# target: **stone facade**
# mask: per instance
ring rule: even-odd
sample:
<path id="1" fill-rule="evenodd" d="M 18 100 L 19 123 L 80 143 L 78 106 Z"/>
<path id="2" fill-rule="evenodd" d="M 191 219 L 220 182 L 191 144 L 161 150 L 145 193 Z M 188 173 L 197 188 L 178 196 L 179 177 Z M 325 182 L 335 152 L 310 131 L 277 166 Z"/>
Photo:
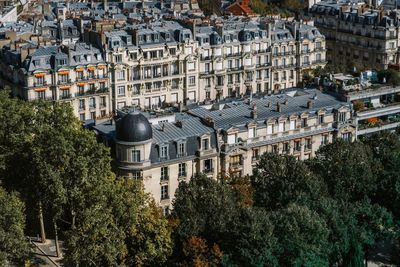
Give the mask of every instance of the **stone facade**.
<path id="1" fill-rule="evenodd" d="M 313 157 L 320 146 L 331 142 L 336 138 L 343 138 L 352 142 L 356 136 L 356 130 L 352 120 L 350 104 L 338 101 L 333 97 L 314 90 L 297 90 L 284 94 L 246 101 L 221 103 L 217 105 L 200 106 L 190 110 L 185 114 L 178 113 L 165 117 L 152 117 L 146 112 L 148 127 L 139 127 L 137 122 L 128 124 L 126 116 L 138 117 L 140 113 L 121 113 L 117 116 L 116 123 L 112 121 L 96 125 L 94 129 L 100 139 L 112 148 L 119 174 L 133 178 L 142 180 L 145 188 L 165 210 L 170 209 L 174 195 L 180 181 L 187 181 L 196 174 L 203 173 L 215 179 L 219 178 L 226 174 L 237 175 L 250 175 L 260 156 L 266 152 L 294 155 L 299 161 Z M 122 129 L 136 137 L 146 136 L 145 140 L 127 140 L 118 129 Z M 139 129 L 151 128 L 144 134 L 135 132 Z"/>
<path id="2" fill-rule="evenodd" d="M 383 9 L 377 9 L 371 8 L 364 4 L 353 4 L 345 2 L 335 2 L 321 1 L 314 5 L 310 10 L 316 26 L 326 38 L 327 54 L 327 60 L 338 65 L 345 65 L 359 69 L 386 69 L 393 64 L 399 64 L 398 47 L 399 49 L 399 16 L 398 11 L 387 11 Z"/>

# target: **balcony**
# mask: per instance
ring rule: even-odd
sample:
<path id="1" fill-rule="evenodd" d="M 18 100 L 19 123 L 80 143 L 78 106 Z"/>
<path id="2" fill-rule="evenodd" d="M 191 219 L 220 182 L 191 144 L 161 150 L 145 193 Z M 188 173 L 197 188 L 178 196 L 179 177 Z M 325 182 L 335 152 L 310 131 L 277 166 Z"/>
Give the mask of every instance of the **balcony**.
<path id="1" fill-rule="evenodd" d="M 96 108 L 96 104 L 91 104 L 90 106 L 89 104 L 89 109 L 95 109 Z"/>
<path id="2" fill-rule="evenodd" d="M 79 106 L 78 110 L 79 108 L 79 111 L 83 111 L 86 110 L 86 106 L 82 105 L 84 106 Z"/>
<path id="3" fill-rule="evenodd" d="M 57 84 L 60 85 L 71 84 L 72 82 L 72 80 L 70 79 L 66 79 L 68 80 L 58 80 Z"/>
<path id="4" fill-rule="evenodd" d="M 163 182 L 168 182 L 169 180 L 169 175 L 163 175 L 160 177 L 160 181 Z"/>
<path id="5" fill-rule="evenodd" d="M 41 87 L 48 86 L 47 81 L 42 81 L 44 82 L 35 82 L 33 83 L 33 87 Z"/>
<path id="6" fill-rule="evenodd" d="M 61 96 L 60 94 L 60 99 L 69 99 L 73 97 L 72 94 L 62 94 Z"/>
<path id="7" fill-rule="evenodd" d="M 187 173 L 185 172 L 179 172 L 178 174 L 178 178 L 186 178 L 187 177 Z"/>
<path id="8" fill-rule="evenodd" d="M 106 103 L 100 103 L 99 107 L 100 105 L 100 108 L 106 108 L 107 107 Z"/>

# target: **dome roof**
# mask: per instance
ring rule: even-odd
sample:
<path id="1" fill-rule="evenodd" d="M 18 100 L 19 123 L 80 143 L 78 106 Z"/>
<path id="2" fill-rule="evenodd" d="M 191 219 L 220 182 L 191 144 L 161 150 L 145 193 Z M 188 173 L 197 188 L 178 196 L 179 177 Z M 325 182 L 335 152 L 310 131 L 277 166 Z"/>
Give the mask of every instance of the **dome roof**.
<path id="1" fill-rule="evenodd" d="M 152 128 L 147 118 L 143 114 L 137 113 L 130 113 L 119 119 L 116 123 L 116 139 L 120 141 L 129 142 L 141 142 L 146 141 L 152 138 Z"/>

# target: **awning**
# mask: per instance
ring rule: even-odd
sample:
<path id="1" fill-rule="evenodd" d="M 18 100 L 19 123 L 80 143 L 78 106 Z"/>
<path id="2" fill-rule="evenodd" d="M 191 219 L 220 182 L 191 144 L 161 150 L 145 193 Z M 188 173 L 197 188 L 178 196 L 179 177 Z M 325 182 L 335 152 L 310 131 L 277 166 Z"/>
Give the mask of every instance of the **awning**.
<path id="1" fill-rule="evenodd" d="M 46 73 L 38 73 L 33 75 L 36 77 L 42 77 L 46 75 Z"/>
<path id="2" fill-rule="evenodd" d="M 84 83 L 77 83 L 78 86 L 84 86 L 86 84 Z"/>
<path id="3" fill-rule="evenodd" d="M 88 67 L 88 70 L 91 71 L 97 70 L 96 69 L 96 67 Z"/>
<path id="4" fill-rule="evenodd" d="M 104 65 L 100 66 L 98 66 L 98 69 L 105 69 L 107 67 Z"/>
<path id="5" fill-rule="evenodd" d="M 69 74 L 69 71 L 61 71 L 57 73 L 60 75 L 65 75 Z"/>
<path id="6" fill-rule="evenodd" d="M 46 90 L 48 88 L 38 88 L 34 89 L 36 92 L 42 92 Z"/>
<path id="7" fill-rule="evenodd" d="M 85 70 L 82 68 L 78 68 L 74 71 L 79 72 L 83 72 Z"/>
<path id="8" fill-rule="evenodd" d="M 71 88 L 69 87 L 61 87 L 58 89 L 63 90 L 69 90 Z"/>

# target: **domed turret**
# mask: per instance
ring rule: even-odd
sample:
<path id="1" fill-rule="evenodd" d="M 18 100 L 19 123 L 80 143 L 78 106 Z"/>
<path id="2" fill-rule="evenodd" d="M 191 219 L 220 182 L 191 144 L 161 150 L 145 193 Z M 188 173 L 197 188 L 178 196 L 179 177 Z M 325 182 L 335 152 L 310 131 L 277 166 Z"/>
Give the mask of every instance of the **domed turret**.
<path id="1" fill-rule="evenodd" d="M 137 143 L 146 141 L 152 139 L 152 129 L 151 125 L 148 120 L 143 114 L 137 113 L 130 113 L 116 121 L 116 140 L 120 141 L 132 143 Z"/>

